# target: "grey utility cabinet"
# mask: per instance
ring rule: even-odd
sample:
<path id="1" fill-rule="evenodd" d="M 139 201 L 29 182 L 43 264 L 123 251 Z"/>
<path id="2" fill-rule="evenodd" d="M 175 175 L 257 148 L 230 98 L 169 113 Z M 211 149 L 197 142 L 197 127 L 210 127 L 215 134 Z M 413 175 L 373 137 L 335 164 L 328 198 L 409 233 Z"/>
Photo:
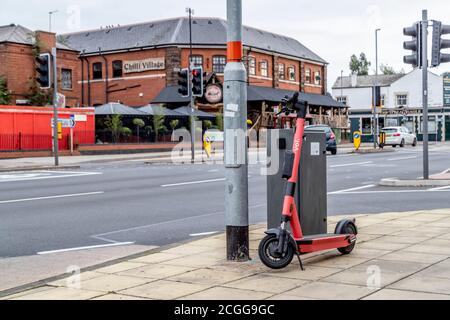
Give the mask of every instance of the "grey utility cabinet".
<path id="1" fill-rule="evenodd" d="M 326 136 L 323 132 L 307 132 L 304 139 L 299 183 L 297 187 L 295 196 L 303 232 L 305 236 L 319 234 L 327 233 L 327 169 Z M 268 218 L 268 228 L 276 228 L 280 226 L 283 203 L 286 185 L 286 181 L 282 179 L 285 154 L 287 150 L 292 150 L 294 130 L 270 130 L 268 133 L 267 146 L 267 153 L 268 159 L 279 160 L 278 173 L 267 176 Z M 273 147 L 279 150 L 278 154 L 274 152 Z"/>

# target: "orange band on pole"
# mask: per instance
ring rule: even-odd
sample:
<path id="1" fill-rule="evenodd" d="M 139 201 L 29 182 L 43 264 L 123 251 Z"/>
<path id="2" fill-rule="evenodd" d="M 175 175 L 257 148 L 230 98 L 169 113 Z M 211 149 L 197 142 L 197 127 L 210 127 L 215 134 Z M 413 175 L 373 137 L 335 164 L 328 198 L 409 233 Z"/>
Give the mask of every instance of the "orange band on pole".
<path id="1" fill-rule="evenodd" d="M 239 62 L 242 60 L 243 52 L 242 42 L 240 41 L 237 41 L 233 42 L 228 42 L 227 47 L 227 58 L 229 62 Z"/>

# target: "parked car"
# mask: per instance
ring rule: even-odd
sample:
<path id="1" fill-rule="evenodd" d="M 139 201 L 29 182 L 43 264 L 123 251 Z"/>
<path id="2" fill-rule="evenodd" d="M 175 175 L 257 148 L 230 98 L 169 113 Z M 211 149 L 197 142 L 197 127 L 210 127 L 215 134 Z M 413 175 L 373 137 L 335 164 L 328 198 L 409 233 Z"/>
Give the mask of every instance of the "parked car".
<path id="1" fill-rule="evenodd" d="M 326 125 L 314 125 L 310 126 L 307 126 L 305 129 L 306 132 L 320 131 L 325 133 L 326 135 L 326 140 L 327 146 L 326 150 L 334 155 L 338 154 L 337 153 L 337 144 L 336 137 L 334 133 L 330 127 Z"/>
<path id="2" fill-rule="evenodd" d="M 404 127 L 389 127 L 381 129 L 386 135 L 386 142 L 384 145 L 396 147 L 398 146 L 403 147 L 407 145 L 412 145 L 413 147 L 417 146 L 417 138 L 408 128 Z"/>

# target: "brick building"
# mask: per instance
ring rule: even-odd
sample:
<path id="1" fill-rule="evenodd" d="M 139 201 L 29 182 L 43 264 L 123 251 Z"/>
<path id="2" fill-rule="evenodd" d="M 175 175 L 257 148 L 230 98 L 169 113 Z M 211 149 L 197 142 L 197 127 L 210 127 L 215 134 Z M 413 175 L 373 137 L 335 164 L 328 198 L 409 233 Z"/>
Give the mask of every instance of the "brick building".
<path id="1" fill-rule="evenodd" d="M 66 103 L 68 107 L 75 107 L 79 106 L 80 87 L 76 81 L 80 78 L 79 71 L 79 66 L 78 51 L 70 48 L 66 45 L 58 41 L 55 34 L 42 31 L 38 31 L 34 32 L 22 26 L 11 24 L 12 25 L 0 26 L 0 75 L 6 79 L 8 88 L 11 98 L 13 104 L 29 104 L 29 100 L 32 94 L 31 86 L 35 85 L 36 71 L 35 56 L 38 51 L 42 53 L 49 53 L 53 47 L 57 47 L 58 75 L 60 92 L 66 96 Z"/>
<path id="2" fill-rule="evenodd" d="M 184 17 L 123 26 L 111 27 L 60 35 L 57 44 L 55 34 L 40 32 L 34 33 L 20 26 L 13 25 L 0 28 L 0 75 L 5 74 L 14 100 L 27 99 L 27 83 L 35 77 L 33 48 L 38 38 L 44 52 L 56 44 L 59 58 L 58 70 L 61 92 L 67 96 L 67 107 L 102 105 L 109 102 L 119 102 L 134 107 L 147 105 L 151 103 L 165 104 L 170 107 L 190 104 L 188 99 L 183 99 L 177 92 L 177 74 L 179 69 L 188 67 L 189 55 L 189 19 Z M 327 62 L 295 39 L 261 30 L 243 26 L 244 58 L 248 73 L 249 97 L 249 111 L 253 120 L 269 127 L 273 125 L 273 109 L 285 95 L 300 90 L 311 104 L 310 114 L 313 119 L 312 123 L 327 123 L 336 128 L 347 127 L 346 108 L 331 97 L 327 90 Z M 197 66 L 201 66 L 220 88 L 226 63 L 227 21 L 216 18 L 195 18 L 192 25 L 193 59 Z M 205 111 L 218 112 L 222 109 L 221 101 L 212 103 L 199 98 L 196 105 Z"/>

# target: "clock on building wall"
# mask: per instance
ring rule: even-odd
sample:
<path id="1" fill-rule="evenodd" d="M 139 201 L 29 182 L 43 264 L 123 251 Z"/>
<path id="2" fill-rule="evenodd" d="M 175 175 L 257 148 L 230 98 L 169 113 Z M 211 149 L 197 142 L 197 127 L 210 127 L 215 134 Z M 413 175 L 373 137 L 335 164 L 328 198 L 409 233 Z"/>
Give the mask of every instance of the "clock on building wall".
<path id="1" fill-rule="evenodd" d="M 217 104 L 222 102 L 223 98 L 223 90 L 221 86 L 217 84 L 209 84 L 206 88 L 205 94 L 205 98 L 209 103 L 213 104 Z"/>

